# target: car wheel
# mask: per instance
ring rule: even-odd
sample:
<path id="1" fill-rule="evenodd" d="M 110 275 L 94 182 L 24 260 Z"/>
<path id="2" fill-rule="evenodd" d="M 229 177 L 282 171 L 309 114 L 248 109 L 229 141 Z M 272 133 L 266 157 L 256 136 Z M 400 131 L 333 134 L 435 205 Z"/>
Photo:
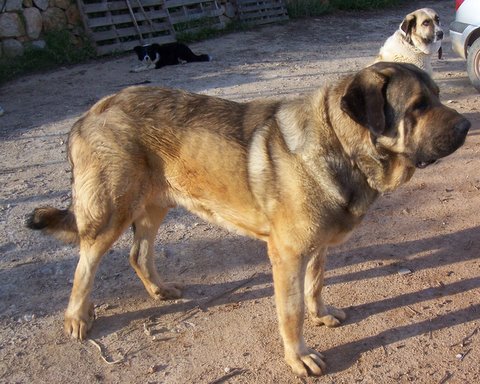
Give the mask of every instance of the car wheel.
<path id="1" fill-rule="evenodd" d="M 480 92 L 480 38 L 478 38 L 470 47 L 468 51 L 467 62 L 467 71 L 471 82 L 476 89 Z"/>

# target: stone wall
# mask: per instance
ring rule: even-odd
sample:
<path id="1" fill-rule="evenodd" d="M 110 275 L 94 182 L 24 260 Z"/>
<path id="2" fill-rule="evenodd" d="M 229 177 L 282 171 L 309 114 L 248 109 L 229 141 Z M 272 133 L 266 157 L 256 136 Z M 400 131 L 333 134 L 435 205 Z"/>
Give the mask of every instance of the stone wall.
<path id="1" fill-rule="evenodd" d="M 36 48 L 41 49 L 45 47 L 45 42 L 42 38 L 46 32 L 58 30 L 68 30 L 74 35 L 81 33 L 81 18 L 75 0 L 0 0 L 0 57 L 13 57 L 22 55 L 27 48 Z"/>

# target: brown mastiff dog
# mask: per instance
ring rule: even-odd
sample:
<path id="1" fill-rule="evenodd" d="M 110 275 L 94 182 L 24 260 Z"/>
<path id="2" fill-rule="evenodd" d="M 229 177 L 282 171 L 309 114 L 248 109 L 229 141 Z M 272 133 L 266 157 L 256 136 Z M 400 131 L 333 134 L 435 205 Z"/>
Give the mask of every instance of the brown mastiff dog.
<path id="1" fill-rule="evenodd" d="M 181 285 L 162 282 L 154 266 L 154 240 L 161 222 L 170 208 L 180 205 L 206 219 L 266 242 L 272 267 L 277 311 L 286 360 L 297 376 L 320 375 L 326 368 L 322 355 L 306 346 L 302 333 L 305 303 L 314 323 L 336 326 L 346 317 L 343 311 L 325 305 L 321 296 L 327 247 L 342 241 L 363 218 L 372 202 L 383 192 L 391 191 L 411 178 L 416 168 L 422 168 L 455 151 L 464 143 L 470 123 L 454 110 L 440 104 L 438 88 L 428 75 L 410 64 L 378 63 L 340 81 L 306 96 L 289 101 L 257 101 L 238 103 L 208 96 L 154 87 L 131 87 L 101 100 L 76 122 L 69 137 L 68 148 L 73 174 L 71 205 L 65 211 L 50 207 L 35 209 L 28 221 L 28 227 L 49 232 L 64 240 L 78 242 L 80 246 L 80 257 L 64 322 L 66 333 L 77 339 L 84 339 L 93 322 L 93 307 L 89 297 L 96 270 L 102 256 L 130 225 L 134 231 L 134 241 L 130 254 L 130 262 L 150 295 L 156 299 L 173 299 L 181 296 Z"/>

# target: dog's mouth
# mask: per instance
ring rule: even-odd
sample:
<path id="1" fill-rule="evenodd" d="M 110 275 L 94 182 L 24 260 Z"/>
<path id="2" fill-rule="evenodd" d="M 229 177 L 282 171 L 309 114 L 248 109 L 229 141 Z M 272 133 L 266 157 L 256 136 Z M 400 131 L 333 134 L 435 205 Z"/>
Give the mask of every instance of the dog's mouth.
<path id="1" fill-rule="evenodd" d="M 420 169 L 423 169 L 432 164 L 436 162 L 437 160 L 435 159 L 433 160 L 423 161 L 419 161 L 416 163 L 416 167 Z"/>

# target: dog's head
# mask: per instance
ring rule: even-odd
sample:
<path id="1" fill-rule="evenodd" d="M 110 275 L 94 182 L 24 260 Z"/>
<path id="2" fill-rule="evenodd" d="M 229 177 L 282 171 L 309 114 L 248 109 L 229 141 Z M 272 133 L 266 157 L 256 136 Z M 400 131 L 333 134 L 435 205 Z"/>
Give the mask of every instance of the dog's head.
<path id="1" fill-rule="evenodd" d="M 159 57 L 159 55 L 156 49 L 157 44 L 147 44 L 149 45 L 137 46 L 133 47 L 133 51 L 137 54 L 138 60 L 145 64 L 145 65 L 149 65 L 158 61 Z"/>
<path id="2" fill-rule="evenodd" d="M 429 8 L 422 8 L 407 15 L 400 25 L 400 29 L 404 35 L 406 40 L 425 54 L 432 54 L 439 51 L 439 58 L 441 55 L 441 43 L 444 37 L 444 33 L 440 25 L 440 20 L 438 14 L 433 10 Z"/>
<path id="3" fill-rule="evenodd" d="M 464 143 L 471 123 L 457 112 L 441 103 L 439 99 L 439 88 L 425 72 L 410 64 L 390 63 L 383 62 L 372 65 L 359 72 L 349 80 L 341 100 L 341 108 L 354 121 L 370 131 L 370 137 L 378 152 L 399 154 L 409 162 L 412 167 L 423 168 L 439 159 L 452 153 Z"/>

